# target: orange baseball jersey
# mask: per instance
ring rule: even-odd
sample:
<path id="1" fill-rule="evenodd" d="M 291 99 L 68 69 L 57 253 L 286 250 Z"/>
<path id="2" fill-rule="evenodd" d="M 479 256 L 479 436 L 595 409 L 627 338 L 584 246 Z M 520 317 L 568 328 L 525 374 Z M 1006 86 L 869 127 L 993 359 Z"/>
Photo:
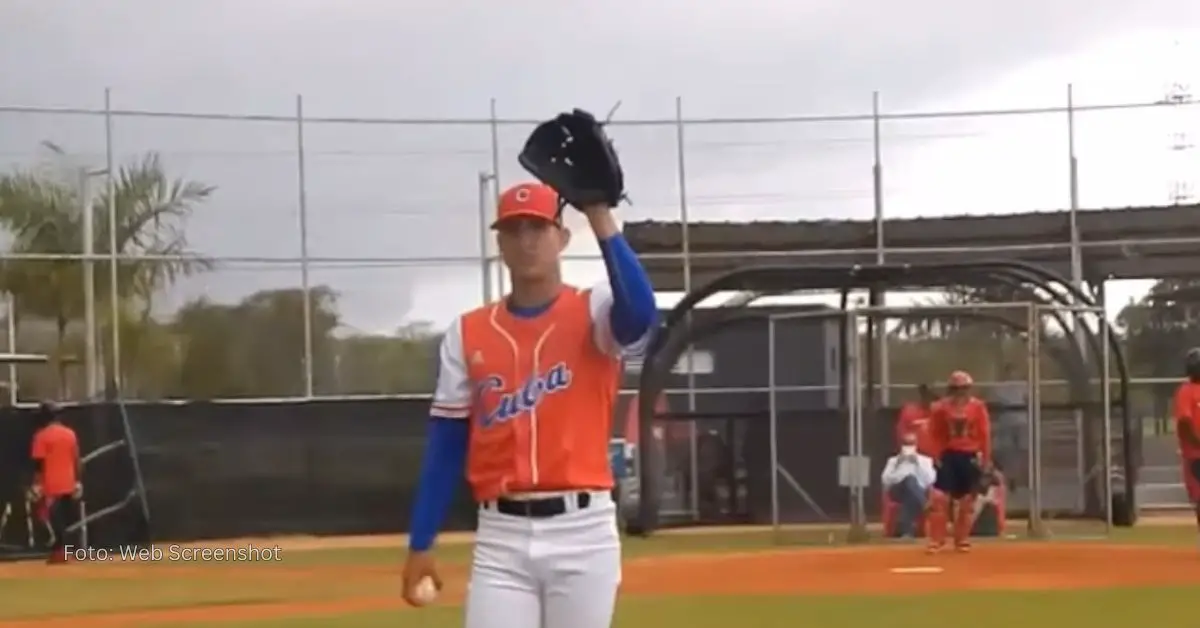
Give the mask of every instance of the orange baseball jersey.
<path id="1" fill-rule="evenodd" d="M 31 455 L 34 460 L 43 461 L 43 475 L 40 480 L 43 493 L 48 496 L 62 496 L 72 494 L 78 481 L 77 468 L 79 461 L 79 447 L 75 432 L 67 426 L 57 423 L 52 423 L 36 432 L 33 440 Z"/>
<path id="2" fill-rule="evenodd" d="M 610 288 L 605 284 L 584 291 L 567 285 L 547 311 L 533 318 L 514 317 L 501 301 L 464 314 L 450 326 L 441 344 L 438 381 L 430 414 L 434 417 L 471 420 L 466 476 L 477 501 L 489 501 L 508 494 L 539 491 L 606 490 L 613 486 L 608 450 L 623 355 L 643 350 L 649 336 L 624 349 L 615 341 L 609 321 L 612 299 Z"/>
<path id="3" fill-rule="evenodd" d="M 980 454 L 985 462 L 990 463 L 992 453 L 990 429 L 990 416 L 985 402 L 976 397 L 971 397 L 961 404 L 951 399 L 945 399 L 938 402 L 931 408 L 930 427 L 935 445 L 939 454 L 946 450 L 952 450 Z"/>
<path id="4" fill-rule="evenodd" d="M 917 438 L 917 446 L 920 453 L 931 456 L 937 454 L 937 448 L 934 442 L 929 423 L 931 409 L 913 401 L 902 406 L 897 422 L 896 432 L 897 444 L 901 441 L 906 434 L 915 434 Z"/>
<path id="5" fill-rule="evenodd" d="M 1181 384 L 1175 393 L 1173 415 L 1176 420 L 1187 420 L 1193 428 L 1193 434 L 1200 436 L 1200 385 L 1189 381 Z M 1182 456 L 1188 460 L 1200 459 L 1200 447 L 1179 435 L 1179 444 Z"/>

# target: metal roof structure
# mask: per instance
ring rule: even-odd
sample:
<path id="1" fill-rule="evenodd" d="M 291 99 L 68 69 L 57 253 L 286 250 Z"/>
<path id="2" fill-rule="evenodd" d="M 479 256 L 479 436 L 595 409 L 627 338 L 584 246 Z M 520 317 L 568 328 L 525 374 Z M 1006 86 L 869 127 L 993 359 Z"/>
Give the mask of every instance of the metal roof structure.
<path id="1" fill-rule="evenodd" d="M 886 220 L 883 226 L 887 264 L 934 264 L 987 259 L 1033 263 L 1069 277 L 1070 211 L 1050 211 L 1000 215 L 967 215 Z M 845 266 L 876 263 L 874 220 L 803 220 L 688 224 L 692 283 L 695 287 L 747 264 L 792 264 Z M 1151 279 L 1200 275 L 1200 204 L 1083 210 L 1077 213 L 1085 278 L 1090 279 Z M 662 291 L 683 291 L 682 262 L 682 226 L 680 222 L 640 221 L 625 224 L 625 237 L 641 256 L 655 286 Z"/>

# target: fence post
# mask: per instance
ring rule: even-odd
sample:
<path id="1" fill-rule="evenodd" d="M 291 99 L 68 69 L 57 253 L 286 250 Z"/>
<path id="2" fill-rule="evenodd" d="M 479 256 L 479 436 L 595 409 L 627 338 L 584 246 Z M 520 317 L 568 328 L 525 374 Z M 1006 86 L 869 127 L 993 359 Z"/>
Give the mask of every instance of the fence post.
<path id="1" fill-rule="evenodd" d="M 500 167 L 500 145 L 498 129 L 499 125 L 497 113 L 497 100 L 493 96 L 490 100 L 490 120 L 492 176 L 491 185 L 494 202 L 498 204 L 501 192 L 500 181 L 501 174 Z M 505 283 L 505 276 L 503 268 L 498 264 L 496 265 L 498 294 L 502 295 L 506 292 Z"/>
<path id="2" fill-rule="evenodd" d="M 304 382 L 305 398 L 311 399 L 314 395 L 313 366 L 313 330 L 311 292 L 309 273 L 307 196 L 306 189 L 306 163 L 305 156 L 303 98 L 301 94 L 297 94 L 295 111 L 297 146 L 298 199 L 302 300 L 302 307 L 304 342 L 303 346 Z"/>
<path id="3" fill-rule="evenodd" d="M 491 267 L 488 242 L 488 211 L 489 203 L 488 199 L 491 188 L 491 183 L 494 178 L 493 174 L 481 171 L 478 175 L 477 184 L 478 188 L 479 238 L 479 249 L 482 282 L 481 295 L 483 304 L 492 303 L 492 288 Z"/>
<path id="4" fill-rule="evenodd" d="M 681 96 L 677 96 L 675 101 L 679 200 L 680 215 L 683 285 L 685 294 L 692 290 L 692 281 L 690 263 L 690 235 L 685 150 L 685 138 Z M 699 520 L 698 500 L 699 496 L 698 477 L 698 433 L 696 421 L 689 421 L 689 493 L 690 509 L 693 520 Z M 689 413 L 694 413 L 696 409 L 696 402 L 694 358 L 694 346 L 688 345 L 686 357 L 687 404 Z M 687 315 L 687 326 L 690 330 L 692 319 L 690 311 Z"/>
<path id="5" fill-rule="evenodd" d="M 118 258 L 117 215 L 113 131 L 113 121 L 111 101 L 111 88 L 105 88 L 104 95 L 106 199 L 108 218 L 109 270 L 110 281 L 109 292 L 110 305 L 111 365 L 108 380 L 112 382 L 119 392 L 123 380 L 121 366 L 120 329 L 119 277 Z"/>
<path id="6" fill-rule="evenodd" d="M 6 299 L 6 306 L 7 346 L 8 352 L 13 354 L 17 353 L 17 313 L 15 293 L 9 291 L 5 293 Z M 11 361 L 7 364 L 8 370 L 9 406 L 16 407 L 19 398 L 18 387 L 18 374 L 16 362 Z"/>
<path id="7" fill-rule="evenodd" d="M 881 119 L 880 92 L 874 91 L 872 102 L 873 142 L 873 183 L 876 263 L 880 265 L 885 264 L 885 223 L 883 189 L 883 170 L 881 156 Z M 879 396 L 875 397 L 872 390 L 867 391 L 873 401 L 877 398 L 881 407 L 888 407 L 890 400 L 890 373 L 886 318 L 877 320 L 871 317 L 869 323 L 873 321 L 874 337 L 869 340 L 877 345 L 876 357 L 879 375 Z M 886 307 L 887 294 L 885 289 L 874 296 L 877 303 L 870 303 L 874 307 Z"/>
<path id="8" fill-rule="evenodd" d="M 1066 94 L 1067 138 L 1069 186 L 1069 258 L 1071 282 L 1078 290 L 1085 290 L 1082 264 L 1081 237 L 1078 222 L 1079 201 L 1078 184 L 1078 163 L 1075 144 L 1075 113 L 1072 84 L 1068 84 Z M 1087 505 L 1087 489 L 1093 438 L 1090 437 L 1093 431 L 1092 426 L 1086 421 L 1082 409 L 1074 409 L 1073 414 L 1074 429 L 1077 435 L 1076 464 L 1076 473 L 1079 480 L 1079 491 L 1077 495 L 1077 510 L 1083 511 Z M 1071 318 L 1073 329 L 1073 339 L 1082 355 L 1086 357 L 1093 355 L 1086 340 L 1083 322 L 1078 312 L 1073 312 Z"/>
<path id="9" fill-rule="evenodd" d="M 1027 320 L 1028 328 L 1027 337 L 1029 429 L 1028 478 L 1029 489 L 1027 529 L 1030 538 L 1042 538 L 1045 534 L 1042 518 L 1042 491 L 1041 398 L 1040 337 L 1041 317 L 1038 308 L 1030 303 L 1027 307 Z"/>
<path id="10" fill-rule="evenodd" d="M 98 388 L 97 350 L 95 298 L 95 240 L 94 229 L 95 225 L 94 204 L 91 197 L 89 180 L 93 173 L 81 165 L 77 171 L 77 187 L 78 201 L 83 221 L 82 237 L 84 310 L 85 340 L 85 399 L 91 401 L 95 399 Z"/>

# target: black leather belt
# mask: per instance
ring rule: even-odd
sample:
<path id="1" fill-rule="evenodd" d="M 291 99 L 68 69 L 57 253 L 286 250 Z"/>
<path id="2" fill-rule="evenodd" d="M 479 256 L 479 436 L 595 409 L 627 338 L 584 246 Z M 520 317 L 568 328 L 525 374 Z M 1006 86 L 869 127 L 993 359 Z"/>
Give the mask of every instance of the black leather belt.
<path id="1" fill-rule="evenodd" d="M 568 511 L 572 499 L 578 510 L 587 509 L 591 504 L 591 493 L 581 492 L 567 496 L 525 500 L 517 500 L 501 498 L 497 500 L 483 503 L 483 507 L 506 515 L 538 519 L 554 517 L 564 514 Z"/>

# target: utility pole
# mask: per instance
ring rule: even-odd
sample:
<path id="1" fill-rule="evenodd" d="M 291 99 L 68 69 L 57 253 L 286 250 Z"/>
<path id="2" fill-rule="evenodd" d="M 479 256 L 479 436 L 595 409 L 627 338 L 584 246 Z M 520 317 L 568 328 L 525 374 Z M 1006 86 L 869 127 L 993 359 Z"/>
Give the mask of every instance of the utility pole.
<path id="1" fill-rule="evenodd" d="M 1180 81 L 1172 81 L 1167 86 L 1161 102 L 1177 106 L 1170 113 L 1175 119 L 1174 127 L 1170 133 L 1168 148 L 1172 153 L 1169 167 L 1172 178 L 1170 182 L 1169 202 L 1174 205 L 1181 205 L 1195 202 L 1195 172 L 1197 165 L 1195 147 L 1191 137 L 1192 123 L 1188 116 L 1194 114 L 1191 107 L 1185 106 L 1195 102 L 1190 84 Z M 1180 42 L 1176 41 L 1175 46 L 1178 55 L 1185 55 L 1180 49 Z M 1180 63 L 1178 71 L 1187 71 L 1184 65 Z"/>

